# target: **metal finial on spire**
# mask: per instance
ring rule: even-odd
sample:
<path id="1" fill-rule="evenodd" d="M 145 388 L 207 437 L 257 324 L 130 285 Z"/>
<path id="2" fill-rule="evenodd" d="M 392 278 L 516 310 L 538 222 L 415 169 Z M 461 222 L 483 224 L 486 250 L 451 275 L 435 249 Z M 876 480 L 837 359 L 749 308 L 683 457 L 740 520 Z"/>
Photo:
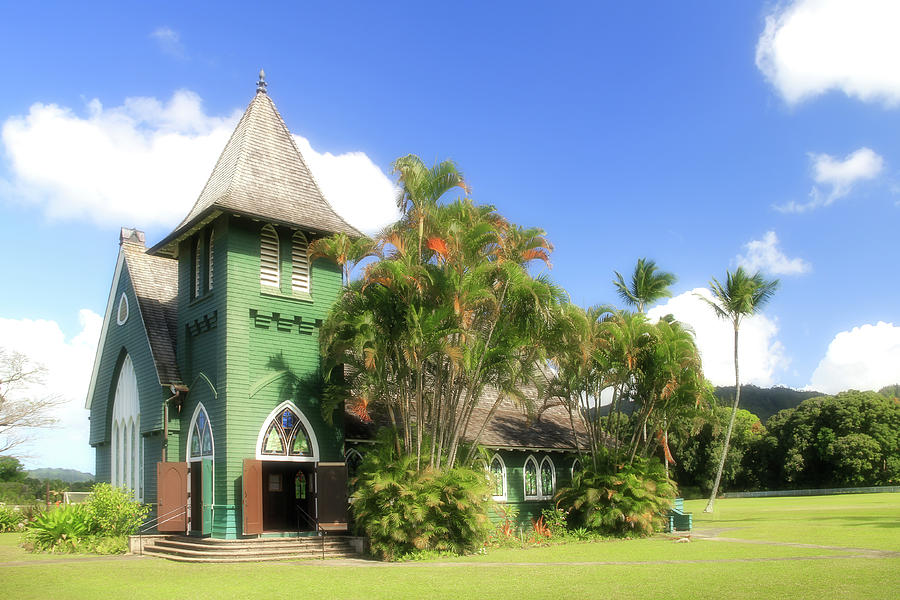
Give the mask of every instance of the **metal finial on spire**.
<path id="1" fill-rule="evenodd" d="M 259 73 L 259 79 L 257 83 L 257 93 L 267 93 L 266 89 L 267 87 L 267 83 L 265 80 L 265 73 L 262 68 Z"/>

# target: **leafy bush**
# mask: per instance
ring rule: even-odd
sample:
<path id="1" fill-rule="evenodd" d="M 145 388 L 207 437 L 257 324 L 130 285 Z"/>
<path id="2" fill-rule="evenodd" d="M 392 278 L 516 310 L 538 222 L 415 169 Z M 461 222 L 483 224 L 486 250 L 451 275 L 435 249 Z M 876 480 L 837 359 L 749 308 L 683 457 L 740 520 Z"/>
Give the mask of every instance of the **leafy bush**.
<path id="1" fill-rule="evenodd" d="M 94 486 L 85 506 L 90 522 L 90 533 L 105 536 L 127 536 L 135 534 L 151 508 L 135 500 L 131 491 L 127 491 L 122 488 L 112 486 L 107 483 L 99 483 Z"/>
<path id="2" fill-rule="evenodd" d="M 557 495 L 558 505 L 567 511 L 569 526 L 580 527 L 610 535 L 630 535 L 645 536 L 662 527 L 664 520 L 664 514 L 671 505 L 675 492 L 672 482 L 666 478 L 662 465 L 655 458 L 648 461 L 637 460 L 630 466 L 625 466 L 617 471 L 599 472 L 587 469 L 576 475 L 570 487 L 561 489 Z"/>
<path id="3" fill-rule="evenodd" d="M 482 546 L 491 527 L 487 512 L 491 503 L 489 482 L 481 470 L 459 467 L 443 471 L 433 470 L 417 471 L 415 456 L 398 456 L 390 445 L 385 444 L 376 451 L 368 453 L 360 468 L 358 489 L 353 495 L 352 511 L 358 529 L 369 537 L 372 552 L 386 560 L 392 560 L 422 551 L 449 552 L 459 554 L 476 551 Z"/>
<path id="4" fill-rule="evenodd" d="M 0 533 L 16 531 L 23 528 L 26 520 L 26 517 L 24 513 L 16 507 L 0 505 Z"/>
<path id="5" fill-rule="evenodd" d="M 543 509 L 541 518 L 551 537 L 558 538 L 566 537 L 567 531 L 567 517 L 566 512 L 559 508 Z"/>
<path id="6" fill-rule="evenodd" d="M 64 505 L 44 512 L 38 515 L 28 527 L 26 533 L 26 541 L 32 545 L 35 550 L 42 551 L 72 551 L 76 548 L 78 541 L 89 532 L 89 520 L 88 513 L 82 505 Z"/>

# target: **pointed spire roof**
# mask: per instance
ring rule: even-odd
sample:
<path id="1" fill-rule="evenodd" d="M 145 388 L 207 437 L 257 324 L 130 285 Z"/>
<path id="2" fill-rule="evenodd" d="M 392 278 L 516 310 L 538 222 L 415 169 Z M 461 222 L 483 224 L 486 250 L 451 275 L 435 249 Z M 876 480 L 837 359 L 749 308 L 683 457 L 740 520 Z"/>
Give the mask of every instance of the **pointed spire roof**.
<path id="1" fill-rule="evenodd" d="M 341 232 L 355 237 L 362 234 L 336 213 L 323 195 L 278 111 L 267 93 L 264 74 L 261 70 L 256 93 L 232 134 L 193 208 L 173 232 L 151 249 L 152 254 L 173 254 L 175 244 L 221 212 L 243 215 L 325 234 Z"/>

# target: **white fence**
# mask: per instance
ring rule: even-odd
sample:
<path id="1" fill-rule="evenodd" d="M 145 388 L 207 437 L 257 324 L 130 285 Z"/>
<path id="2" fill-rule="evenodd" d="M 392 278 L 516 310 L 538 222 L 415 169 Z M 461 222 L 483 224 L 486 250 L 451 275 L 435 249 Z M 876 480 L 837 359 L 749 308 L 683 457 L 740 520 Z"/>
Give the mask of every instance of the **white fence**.
<path id="1" fill-rule="evenodd" d="M 816 489 L 790 490 L 757 491 L 755 492 L 730 492 L 721 494 L 723 498 L 748 498 L 771 497 L 800 496 L 812 496 L 846 494 L 896 492 L 900 492 L 900 486 L 878 486 L 876 487 L 838 488 Z"/>

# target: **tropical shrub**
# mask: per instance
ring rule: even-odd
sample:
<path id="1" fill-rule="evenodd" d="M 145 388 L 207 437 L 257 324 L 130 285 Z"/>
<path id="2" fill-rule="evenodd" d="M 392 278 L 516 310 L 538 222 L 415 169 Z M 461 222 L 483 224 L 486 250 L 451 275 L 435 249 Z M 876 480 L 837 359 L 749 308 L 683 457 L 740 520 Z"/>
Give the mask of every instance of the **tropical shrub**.
<path id="1" fill-rule="evenodd" d="M 26 516 L 22 511 L 15 507 L 4 505 L 0 505 L 0 533 L 7 532 L 16 531 L 24 527 Z"/>
<path id="2" fill-rule="evenodd" d="M 667 479 L 662 465 L 655 459 L 643 460 L 637 458 L 633 464 L 600 472 L 588 468 L 575 475 L 571 486 L 560 490 L 557 494 L 557 505 L 567 512 L 567 521 L 569 526 L 586 528 L 603 534 L 622 536 L 647 536 L 663 526 L 665 513 L 671 506 L 675 491 L 671 481 Z"/>
<path id="3" fill-rule="evenodd" d="M 150 507 L 142 504 L 133 498 L 133 493 L 122 488 L 112 486 L 107 483 L 99 483 L 94 486 L 90 495 L 84 506 L 88 515 L 90 528 L 89 533 L 104 536 L 128 536 L 134 534 L 149 512 Z"/>
<path id="4" fill-rule="evenodd" d="M 470 553 L 482 547 L 491 528 L 487 513 L 491 503 L 489 482 L 481 470 L 463 467 L 442 470 L 430 469 L 418 471 L 415 456 L 397 456 L 392 447 L 386 444 L 378 451 L 369 452 L 360 468 L 359 484 L 351 506 L 357 529 L 369 537 L 372 552 L 386 560 L 393 560 L 420 551 L 450 552 L 454 554 Z"/>
<path id="5" fill-rule="evenodd" d="M 88 513 L 83 505 L 63 505 L 39 514 L 29 526 L 26 531 L 26 543 L 33 546 L 33 550 L 44 551 L 74 551 L 80 539 L 87 535 L 90 529 Z"/>
<path id="6" fill-rule="evenodd" d="M 543 509 L 541 519 L 549 534 L 549 537 L 559 538 L 564 537 L 567 533 L 567 516 L 565 511 L 557 507 L 552 509 Z"/>

